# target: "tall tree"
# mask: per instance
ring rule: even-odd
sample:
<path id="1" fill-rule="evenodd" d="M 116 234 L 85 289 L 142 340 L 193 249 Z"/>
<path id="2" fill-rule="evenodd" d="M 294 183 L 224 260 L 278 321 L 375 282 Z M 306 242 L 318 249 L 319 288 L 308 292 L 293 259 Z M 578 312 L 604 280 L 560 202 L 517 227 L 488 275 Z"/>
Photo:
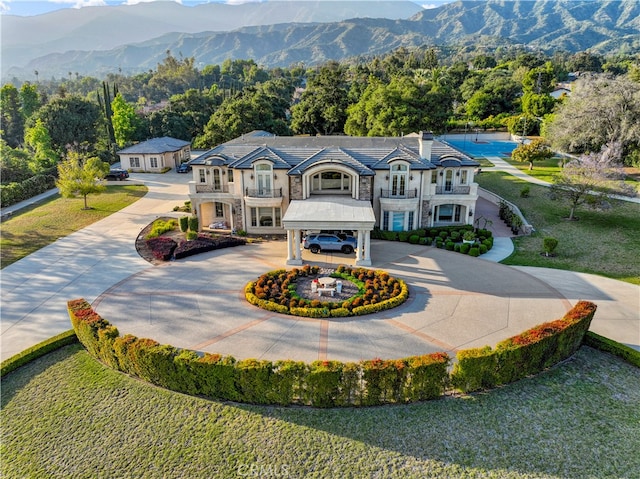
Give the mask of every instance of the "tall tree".
<path id="1" fill-rule="evenodd" d="M 575 211 L 580 205 L 587 204 L 595 207 L 617 195 L 633 196 L 636 190 L 623 182 L 625 176 L 622 170 L 620 160 L 622 149 L 620 143 L 613 143 L 602 146 L 601 152 L 586 154 L 565 164 L 561 172 L 554 180 L 552 191 L 553 195 L 566 201 L 570 207 L 569 220 L 575 219 Z"/>
<path id="2" fill-rule="evenodd" d="M 571 95 L 560 105 L 544 133 L 555 150 L 578 154 L 593 151 L 599 151 L 603 145 L 619 141 L 623 148 L 623 157 L 627 157 L 633 151 L 640 150 L 640 83 L 634 82 L 625 77 L 616 77 L 602 74 L 586 76 L 575 82 Z"/>
<path id="3" fill-rule="evenodd" d="M 36 173 L 56 165 L 60 157 L 51 146 L 51 138 L 41 119 L 37 119 L 34 125 L 26 129 L 25 136 L 25 143 L 32 155 L 29 165 L 31 170 Z"/>
<path id="4" fill-rule="evenodd" d="M 27 119 L 31 117 L 35 111 L 37 111 L 41 106 L 40 96 L 38 92 L 37 86 L 26 81 L 21 87 L 19 93 L 21 104 L 21 110 L 24 118 Z"/>
<path id="5" fill-rule="evenodd" d="M 66 159 L 59 163 L 58 168 L 58 179 L 55 184 L 59 189 L 62 196 L 66 198 L 74 198 L 78 196 L 82 196 L 84 200 L 84 210 L 90 209 L 87 202 L 87 196 L 91 194 L 99 194 L 105 190 L 104 179 L 105 175 L 109 172 L 109 164 L 96 157 L 85 158 L 75 151 L 69 151 Z"/>
<path id="6" fill-rule="evenodd" d="M 347 115 L 346 110 L 348 103 L 348 89 L 345 69 L 338 62 L 330 62 L 320 68 L 318 72 L 309 79 L 307 87 L 303 93 L 300 102 L 292 107 L 291 127 L 294 132 L 304 134 L 318 134 L 327 135 L 343 132 Z"/>
<path id="7" fill-rule="evenodd" d="M 226 99 L 211 117 L 205 128 L 204 134 L 196 139 L 194 146 L 198 148 L 208 148 L 254 130 L 264 130 L 279 135 L 289 135 L 290 131 L 287 125 L 285 111 L 273 95 L 261 88 L 248 88 L 240 95 L 233 98 Z"/>
<path id="8" fill-rule="evenodd" d="M 10 84 L 4 84 L 0 91 L 0 123 L 2 130 L 2 137 L 10 147 L 15 148 L 19 147 L 23 143 L 24 127 L 24 119 L 21 108 L 21 103 L 18 91 L 14 85 Z"/>
<path id="9" fill-rule="evenodd" d="M 121 148 L 133 140 L 138 128 L 139 121 L 134 106 L 125 101 L 121 94 L 117 93 L 111 104 L 111 108 L 112 112 L 111 119 L 115 141 L 116 145 Z"/>
<path id="10" fill-rule="evenodd" d="M 89 151 L 93 150 L 99 136 L 98 129 L 101 125 L 102 116 L 98 105 L 77 96 L 66 96 L 62 98 L 55 98 L 35 113 L 31 119 L 35 122 L 39 117 L 51 137 L 51 146 L 60 154 L 64 154 L 70 145 L 81 145 Z"/>

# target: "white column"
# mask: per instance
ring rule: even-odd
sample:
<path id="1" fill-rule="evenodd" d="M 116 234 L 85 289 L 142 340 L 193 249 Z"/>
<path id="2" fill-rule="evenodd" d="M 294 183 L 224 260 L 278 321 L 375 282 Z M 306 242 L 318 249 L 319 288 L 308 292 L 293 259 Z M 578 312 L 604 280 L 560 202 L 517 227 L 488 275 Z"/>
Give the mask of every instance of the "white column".
<path id="1" fill-rule="evenodd" d="M 356 258 L 356 265 L 361 266 L 371 266 L 370 249 L 370 231 L 359 230 L 358 233 L 358 254 Z"/>
<path id="2" fill-rule="evenodd" d="M 370 248 L 370 231 L 366 231 L 365 234 L 364 248 L 364 252 L 365 256 L 364 255 L 364 260 L 369 262 L 370 265 L 371 263 Z"/>
<path id="3" fill-rule="evenodd" d="M 302 265 L 302 261 L 300 249 L 300 230 L 287 230 L 287 256 L 286 265 Z"/>
<path id="4" fill-rule="evenodd" d="M 287 230 L 287 258 L 286 262 L 287 264 L 291 264 L 291 260 L 293 259 L 292 254 L 293 250 L 292 245 L 292 230 Z"/>
<path id="5" fill-rule="evenodd" d="M 301 242 L 300 231 L 301 230 L 298 229 L 294 230 L 294 256 L 297 261 L 299 261 L 300 262 L 296 264 L 302 264 L 302 259 L 300 245 Z"/>

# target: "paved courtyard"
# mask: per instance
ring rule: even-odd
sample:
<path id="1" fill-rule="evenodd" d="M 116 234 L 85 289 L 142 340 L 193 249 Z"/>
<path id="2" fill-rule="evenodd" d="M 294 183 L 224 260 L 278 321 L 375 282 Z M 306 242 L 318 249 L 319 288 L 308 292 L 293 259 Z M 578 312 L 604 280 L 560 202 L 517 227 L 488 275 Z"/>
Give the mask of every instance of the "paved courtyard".
<path id="1" fill-rule="evenodd" d="M 334 319 L 301 318 L 269 312 L 251 305 L 244 300 L 244 285 L 264 272 L 282 268 L 287 244 L 283 240 L 216 251 L 142 271 L 119 283 L 102 294 L 93 305 L 100 314 L 118 327 L 121 334 L 127 333 L 183 348 L 231 355 L 238 358 L 314 360 L 331 359 L 346 361 L 375 358 L 393 358 L 493 344 L 542 322 L 559 318 L 571 307 L 571 303 L 552 287 L 529 274 L 503 265 L 430 247 L 375 241 L 372 247 L 373 265 L 407 281 L 410 289 L 410 299 L 400 307 L 370 316 Z M 305 251 L 305 262 L 327 267 L 353 263 L 353 259 L 340 253 L 313 255 Z"/>

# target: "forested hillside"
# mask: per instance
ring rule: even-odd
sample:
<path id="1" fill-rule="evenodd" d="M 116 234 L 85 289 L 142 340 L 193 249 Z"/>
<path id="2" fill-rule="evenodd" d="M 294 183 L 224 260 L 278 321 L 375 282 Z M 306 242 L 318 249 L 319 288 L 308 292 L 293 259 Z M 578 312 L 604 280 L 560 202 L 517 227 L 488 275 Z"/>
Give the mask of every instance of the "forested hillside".
<path id="1" fill-rule="evenodd" d="M 372 8 L 368 11 L 356 10 L 360 17 L 338 21 L 317 20 L 323 16 L 302 13 L 314 11 L 309 5 L 337 5 L 335 14 L 344 13 L 340 8 L 350 2 L 305 2 L 298 15 L 282 14 L 277 22 L 268 25 L 267 20 L 278 16 L 267 15 L 266 6 L 274 2 L 246 4 L 247 14 L 245 26 L 228 31 L 211 22 L 209 27 L 203 24 L 203 17 L 194 18 L 194 26 L 188 30 L 177 28 L 168 34 L 165 26 L 156 30 L 164 34 L 155 38 L 122 40 L 115 49 L 113 43 L 118 37 L 109 32 L 102 47 L 94 47 L 97 25 L 90 33 L 83 27 L 84 36 L 71 43 L 73 31 L 52 42 L 37 41 L 40 29 L 28 29 L 33 39 L 27 44 L 44 52 L 36 59 L 33 51 L 17 50 L 18 45 L 3 42 L 4 78 L 32 79 L 35 69 L 44 77 L 61 77 L 71 72 L 100 77 L 115 71 L 133 74 L 155 68 L 168 50 L 195 59 L 196 65 L 218 64 L 227 59 L 251 59 L 267 67 L 288 67 L 294 64 L 317 65 L 327 61 L 381 54 L 400 47 L 437 46 L 442 49 L 454 46 L 482 46 L 490 51 L 501 46 L 519 46 L 549 54 L 554 51 L 578 52 L 587 50 L 602 54 L 624 53 L 629 54 L 640 52 L 640 3 L 635 0 L 566 1 L 550 0 L 488 0 L 484 1 L 461 1 L 426 10 L 419 10 L 411 18 L 395 16 L 385 10 Z M 389 2 L 397 6 L 397 15 L 411 11 L 403 2 Z M 259 22 L 253 8 L 260 8 L 266 16 Z M 147 25 L 142 17 L 133 32 L 139 32 Z M 153 17 L 149 23 L 153 24 L 159 20 Z M 371 18 L 382 13 L 387 17 Z"/>
<path id="2" fill-rule="evenodd" d="M 520 49 L 503 49 L 493 53 L 463 49 L 443 53 L 433 48 L 400 48 L 389 54 L 350 62 L 330 62 L 314 67 L 264 68 L 252 60 L 231 60 L 197 69 L 194 58 L 180 58 L 168 53 L 157 69 L 136 75 L 111 74 L 104 80 L 72 73 L 66 79 L 4 84 L 0 104 L 2 118 L 1 169 L 3 196 L 9 183 L 22 184 L 34 177 L 54 174 L 57 165 L 71 154 L 84 158 L 97 157 L 112 164 L 117 158 L 115 151 L 139 141 L 155 137 L 169 136 L 190 141 L 194 148 L 209 148 L 258 128 L 280 135 L 304 134 L 313 135 L 396 136 L 428 129 L 438 134 L 454 130 L 506 129 L 517 135 L 544 135 L 558 149 L 578 154 L 599 149 L 606 144 L 616 141 L 627 164 L 640 164 L 640 63 L 638 57 L 620 55 L 607 57 L 581 52 L 573 55 L 559 53 L 549 56 Z M 569 81 L 569 72 L 581 72 L 571 87 L 571 95 L 554 98 L 551 93 L 559 82 Z"/>

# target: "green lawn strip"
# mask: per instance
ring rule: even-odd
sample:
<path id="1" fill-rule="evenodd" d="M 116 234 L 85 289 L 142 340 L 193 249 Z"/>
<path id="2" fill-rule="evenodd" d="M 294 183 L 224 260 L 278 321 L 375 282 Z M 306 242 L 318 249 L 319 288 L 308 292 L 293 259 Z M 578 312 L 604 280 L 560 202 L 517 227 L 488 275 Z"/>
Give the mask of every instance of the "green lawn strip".
<path id="1" fill-rule="evenodd" d="M 515 238 L 516 252 L 501 263 L 505 264 L 544 267 L 597 274 L 640 285 L 640 260 L 637 253 L 640 249 L 640 204 L 613 200 L 614 207 L 606 211 L 596 211 L 584 205 L 577 210 L 578 221 L 566 221 L 569 211 L 568 205 L 550 199 L 549 188 L 528 183 L 506 173 L 498 172 L 484 172 L 476 178 L 480 186 L 516 204 L 536 230 L 532 235 Z M 556 238 L 559 242 L 555 257 L 546 257 L 541 255 L 543 238 L 548 236 Z M 529 198 L 520 198 L 520 192 L 525 185 L 530 187 Z"/>
<path id="2" fill-rule="evenodd" d="M 84 202 L 83 198 L 66 199 L 56 195 L 38 204 L 19 211 L 14 217 L 2 222 L 0 241 L 0 267 L 2 268 L 54 242 L 58 239 L 81 229 L 114 213 L 131 204 L 144 196 L 148 190 L 146 186 L 136 185 L 128 186 L 109 186 L 103 194 L 88 197 L 89 210 L 83 210 Z"/>
<path id="3" fill-rule="evenodd" d="M 217 402 L 167 391 L 110 370 L 91 358 L 79 345 L 71 345 L 36 360 L 2 379 L 1 477 L 127 477 L 170 478 L 200 477 L 223 478 L 247 477 L 250 470 L 287 472 L 288 477 L 308 478 L 351 477 L 420 478 L 429 477 L 485 477 L 508 478 L 552 477 L 632 477 L 640 467 L 640 388 L 640 370 L 611 355 L 583 346 L 573 358 L 542 374 L 486 393 L 403 406 L 321 410 L 297 407 L 261 407 Z M 248 477 L 279 477 L 272 473 Z"/>
<path id="4" fill-rule="evenodd" d="M 529 163 L 516 161 L 510 158 L 502 158 L 507 162 L 521 171 L 535 178 L 552 183 L 554 176 L 560 173 L 559 158 L 554 158 L 544 161 L 538 161 L 534 162 L 533 170 L 529 170 Z"/>

